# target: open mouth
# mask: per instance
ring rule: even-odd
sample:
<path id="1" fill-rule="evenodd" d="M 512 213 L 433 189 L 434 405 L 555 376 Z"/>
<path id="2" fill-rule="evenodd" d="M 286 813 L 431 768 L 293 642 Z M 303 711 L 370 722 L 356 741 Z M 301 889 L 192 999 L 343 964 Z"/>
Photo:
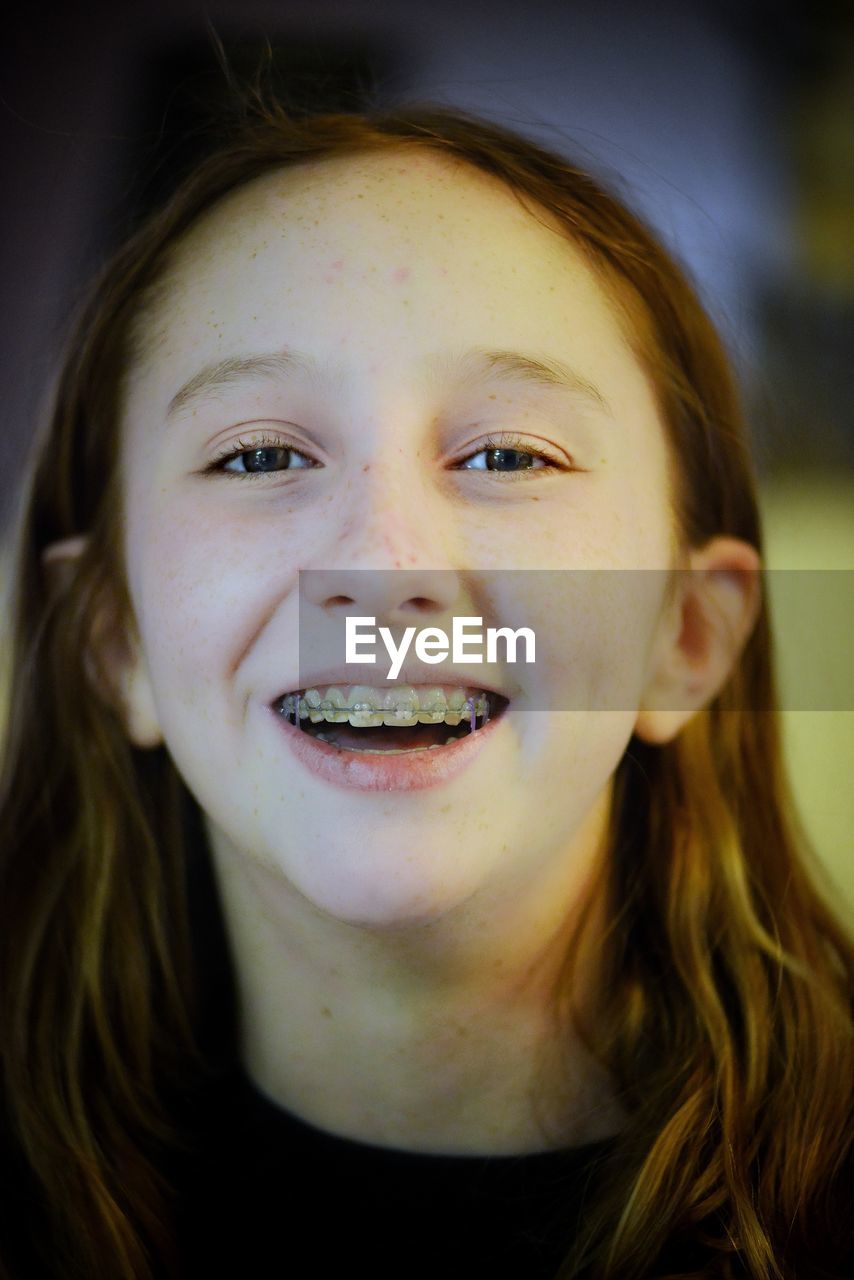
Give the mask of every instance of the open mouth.
<path id="1" fill-rule="evenodd" d="M 302 731 L 341 750 L 385 753 L 419 751 L 446 746 L 477 731 L 490 721 L 501 717 L 509 704 L 507 697 L 491 691 L 479 691 L 479 696 L 468 698 L 463 706 L 431 723 L 400 724 L 351 724 L 339 709 L 325 715 L 318 708 L 308 708 L 303 698 L 297 703 L 297 693 L 283 695 L 274 702 L 274 708 L 292 724 L 298 724 Z M 357 720 L 375 718 L 356 714 L 352 718 Z M 339 723 L 329 719 L 329 714 L 337 714 Z M 458 717 L 458 723 L 449 723 Z"/>

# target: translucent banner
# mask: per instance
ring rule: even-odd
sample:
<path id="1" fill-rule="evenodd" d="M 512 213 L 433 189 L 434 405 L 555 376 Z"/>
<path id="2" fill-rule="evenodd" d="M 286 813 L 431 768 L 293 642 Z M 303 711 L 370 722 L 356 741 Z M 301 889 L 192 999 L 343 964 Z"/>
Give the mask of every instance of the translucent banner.
<path id="1" fill-rule="evenodd" d="M 717 669 L 722 672 L 720 688 L 739 689 L 738 709 L 763 711 L 761 690 L 735 684 L 727 674 L 743 645 L 743 618 L 750 615 L 750 601 L 765 601 L 770 613 L 780 707 L 784 710 L 854 710 L 854 668 L 851 637 L 854 620 L 854 570 L 771 570 L 734 574 L 687 570 L 321 570 L 299 572 L 299 683 L 301 690 L 338 688 L 344 696 L 352 686 L 386 693 L 405 693 L 409 686 L 492 692 L 534 710 L 629 710 L 645 704 L 678 711 L 694 705 L 696 684 Z"/>

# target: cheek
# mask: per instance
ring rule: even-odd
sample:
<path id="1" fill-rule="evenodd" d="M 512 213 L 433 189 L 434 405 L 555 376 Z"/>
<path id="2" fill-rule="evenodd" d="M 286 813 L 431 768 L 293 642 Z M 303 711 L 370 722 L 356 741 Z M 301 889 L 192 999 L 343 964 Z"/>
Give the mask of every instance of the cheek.
<path id="1" fill-rule="evenodd" d="M 616 551 L 616 563 L 628 566 L 666 568 L 669 563 L 670 531 L 672 518 L 664 456 L 656 432 L 642 433 L 635 447 L 627 452 L 625 458 L 615 458 L 609 464 L 608 518 L 613 532 Z M 653 437 L 644 444 L 644 436 Z"/>
<path id="2" fill-rule="evenodd" d="M 520 535 L 520 522 L 498 531 L 509 553 L 505 563 L 517 562 L 518 567 L 565 567 L 569 569 L 668 569 L 673 559 L 670 508 L 656 477 L 646 477 L 642 468 L 633 472 L 630 464 L 609 461 L 599 472 L 580 476 L 574 486 L 568 485 L 558 501 L 543 497 L 520 511 L 524 524 L 524 535 Z"/>
<path id="3" fill-rule="evenodd" d="M 523 584 L 513 604 L 514 628 L 526 624 L 526 619 L 536 619 L 536 678 L 530 685 L 537 709 L 551 711 L 635 711 L 639 705 L 667 578 L 662 570 L 606 567 L 552 570 L 522 575 Z"/>
<path id="4" fill-rule="evenodd" d="M 128 544 L 131 587 L 149 667 L 159 701 L 187 705 L 202 700 L 207 706 L 219 691 L 225 696 L 226 683 L 238 666 L 241 657 L 262 624 L 270 605 L 271 575 L 279 572 L 286 590 L 287 567 L 283 557 L 269 556 L 270 573 L 263 572 L 264 548 L 258 546 L 236 526 L 195 513 L 170 514 L 169 510 L 152 508 L 136 522 L 129 521 Z"/>

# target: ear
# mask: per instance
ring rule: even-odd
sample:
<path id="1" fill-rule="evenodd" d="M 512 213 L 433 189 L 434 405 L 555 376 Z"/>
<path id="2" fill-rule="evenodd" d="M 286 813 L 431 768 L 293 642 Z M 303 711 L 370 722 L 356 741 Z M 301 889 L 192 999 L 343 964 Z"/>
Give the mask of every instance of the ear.
<path id="1" fill-rule="evenodd" d="M 760 557 L 753 545 L 730 537 L 715 537 L 702 548 L 689 552 L 687 566 L 676 571 L 676 587 L 672 601 L 665 607 L 653 645 L 651 663 L 634 732 L 642 740 L 652 744 L 664 744 L 674 739 L 687 722 L 716 696 L 730 676 L 753 629 L 761 606 Z"/>
<path id="2" fill-rule="evenodd" d="M 147 666 L 137 637 L 128 635 L 126 627 L 122 626 L 117 605 L 112 596 L 98 610 L 84 657 L 84 666 L 92 692 L 119 714 L 130 742 L 140 748 L 151 748 L 161 745 L 163 741 Z M 66 590 L 77 569 L 79 560 L 89 546 L 89 535 L 82 535 L 51 543 L 41 553 L 50 593 L 60 593 Z"/>

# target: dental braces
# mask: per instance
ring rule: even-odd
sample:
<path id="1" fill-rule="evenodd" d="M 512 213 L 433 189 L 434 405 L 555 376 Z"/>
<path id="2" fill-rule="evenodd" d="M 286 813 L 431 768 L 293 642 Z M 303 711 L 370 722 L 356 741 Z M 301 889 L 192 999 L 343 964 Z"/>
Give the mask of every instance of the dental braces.
<path id="1" fill-rule="evenodd" d="M 323 699 L 315 707 L 308 703 L 305 698 L 294 693 L 284 696 L 280 705 L 281 714 L 298 725 L 299 720 L 309 718 L 311 710 L 346 714 L 391 715 L 401 720 L 411 719 L 416 715 L 431 714 L 434 724 L 442 721 L 449 712 L 455 712 L 457 708 L 413 708 L 405 703 L 398 703 L 394 708 L 379 708 L 368 702 L 358 702 L 352 707 L 336 705 L 328 699 Z M 466 699 L 460 709 L 460 719 L 469 718 L 472 733 L 476 730 L 476 719 L 482 719 L 481 729 L 489 721 L 489 702 L 485 693 Z"/>

